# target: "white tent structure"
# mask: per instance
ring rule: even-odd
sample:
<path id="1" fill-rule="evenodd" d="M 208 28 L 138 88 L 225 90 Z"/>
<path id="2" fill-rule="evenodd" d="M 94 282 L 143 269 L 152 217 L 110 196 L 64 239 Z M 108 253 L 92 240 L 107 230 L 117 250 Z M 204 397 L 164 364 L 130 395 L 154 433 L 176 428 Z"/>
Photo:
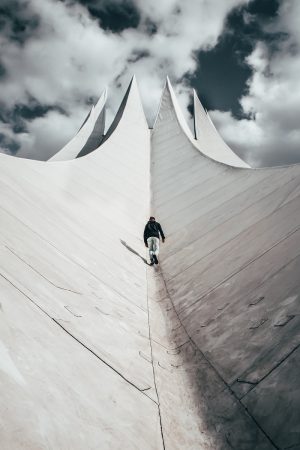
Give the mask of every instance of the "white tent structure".
<path id="1" fill-rule="evenodd" d="M 76 158 L 92 135 L 98 115 L 83 138 L 77 135 L 67 149 L 48 162 L 25 160 L 0 154 L 1 297 L 0 302 L 0 434 L 1 450 L 38 449 L 115 449 L 160 450 L 218 449 L 263 450 L 294 447 L 299 444 L 300 380 L 299 274 L 300 258 L 300 166 L 259 170 L 250 169 L 223 142 L 197 102 L 195 109 L 196 141 L 183 121 L 170 82 L 166 83 L 154 129 L 149 131 L 134 77 L 114 121 L 98 148 L 80 158 Z M 163 226 L 167 239 L 161 250 L 159 266 L 150 267 L 145 263 L 146 253 L 142 237 L 144 225 L 151 212 Z"/>
<path id="2" fill-rule="evenodd" d="M 101 95 L 96 105 L 93 105 L 86 119 L 76 135 L 58 152 L 49 159 L 49 161 L 63 161 L 73 159 L 77 157 L 84 156 L 99 147 L 103 137 L 105 128 L 105 106 L 107 98 L 107 89 L 105 89 Z"/>

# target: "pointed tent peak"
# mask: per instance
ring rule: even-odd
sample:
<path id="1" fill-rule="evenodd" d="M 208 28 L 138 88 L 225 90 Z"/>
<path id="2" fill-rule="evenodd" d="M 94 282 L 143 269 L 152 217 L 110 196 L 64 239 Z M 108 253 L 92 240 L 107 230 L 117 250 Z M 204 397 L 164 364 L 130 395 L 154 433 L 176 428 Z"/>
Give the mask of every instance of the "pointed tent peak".
<path id="1" fill-rule="evenodd" d="M 172 83 L 169 77 L 170 76 L 167 76 L 165 82 L 165 89 L 168 90 L 172 98 L 172 101 L 176 103 L 176 106 L 180 104 L 178 104 L 177 95 L 175 93 L 175 91 Z"/>
<path id="2" fill-rule="evenodd" d="M 105 125 L 105 107 L 107 99 L 107 89 L 105 88 L 101 94 L 96 104 L 92 106 L 87 117 L 86 118 L 75 136 L 58 152 L 51 157 L 48 161 L 64 161 L 74 159 L 83 153 L 86 154 L 94 150 L 97 146 L 99 140 L 103 136 Z M 99 139 L 95 139 L 98 133 Z"/>
<path id="3" fill-rule="evenodd" d="M 204 108 L 195 90 L 193 90 L 194 110 L 194 124 L 196 140 L 194 142 L 199 151 L 211 159 L 232 167 L 247 168 L 251 168 L 248 164 L 236 155 L 223 139 L 213 123 L 208 113 Z"/>
<path id="4" fill-rule="evenodd" d="M 100 96 L 98 100 L 94 106 L 95 108 L 95 112 L 97 113 L 101 111 L 105 105 L 107 100 L 108 91 L 107 87 L 105 87 Z"/>
<path id="5" fill-rule="evenodd" d="M 197 99 L 201 104 L 199 97 L 195 88 L 192 89 L 193 93 L 193 97 L 195 101 Z"/>
<path id="6" fill-rule="evenodd" d="M 108 90 L 107 86 L 105 86 L 101 93 L 101 94 L 98 101 L 97 102 L 95 106 L 98 104 L 101 99 L 103 100 L 107 100 Z"/>
<path id="7" fill-rule="evenodd" d="M 128 87 L 128 93 L 126 101 L 126 108 L 125 112 L 129 111 L 128 112 L 131 117 L 134 115 L 136 119 L 145 123 L 148 129 L 149 127 L 145 114 L 142 102 L 141 96 L 137 79 L 134 73 Z M 126 93 L 125 96 L 126 98 Z"/>
<path id="8" fill-rule="evenodd" d="M 144 115 L 141 98 L 140 92 L 137 80 L 135 73 L 131 78 L 131 79 L 126 92 L 125 97 L 127 96 L 127 101 L 131 99 L 136 102 L 136 106 L 138 106 L 142 108 L 143 113 Z"/>
<path id="9" fill-rule="evenodd" d="M 135 75 L 133 75 L 128 86 L 125 96 L 127 95 L 128 98 L 135 98 L 135 100 L 141 103 L 141 98 L 139 89 L 137 79 Z"/>
<path id="10" fill-rule="evenodd" d="M 137 79 L 135 74 L 133 74 L 130 80 L 128 87 L 126 91 L 125 96 L 130 94 L 131 95 L 138 95 L 140 98 L 140 94 Z"/>
<path id="11" fill-rule="evenodd" d="M 169 76 L 166 76 L 166 78 L 164 86 L 164 91 L 168 93 L 171 97 L 172 103 L 174 103 L 175 101 L 174 107 L 175 108 L 175 106 L 179 106 L 178 103 L 176 95 L 172 84 L 170 80 Z M 175 110 L 175 112 L 177 112 L 176 109 Z"/>
<path id="12" fill-rule="evenodd" d="M 152 128 L 154 130 L 158 122 L 159 118 L 159 117 L 163 111 L 166 107 L 166 102 L 167 104 L 171 102 L 171 97 L 170 90 L 168 86 L 168 77 L 166 77 L 161 93 L 159 104 L 155 117 Z"/>
<path id="13" fill-rule="evenodd" d="M 163 89 L 159 107 L 157 115 L 154 124 L 153 128 L 155 128 L 157 122 L 160 115 L 163 117 L 164 110 L 170 110 L 170 107 L 174 112 L 176 117 L 179 124 L 181 128 L 188 138 L 189 140 L 193 141 L 194 139 L 191 131 L 182 112 L 181 108 L 179 104 L 171 82 L 167 75 Z"/>
<path id="14" fill-rule="evenodd" d="M 127 89 L 116 114 L 113 121 L 110 126 L 101 143 L 101 145 L 114 133 L 123 117 L 128 119 L 128 121 L 138 123 L 143 121 L 148 130 L 148 125 L 143 108 L 137 82 L 135 75 L 133 75 L 131 79 Z"/>
<path id="15" fill-rule="evenodd" d="M 104 135 L 105 127 L 106 110 L 105 106 L 106 100 L 106 92 L 104 91 L 98 102 L 95 107 L 93 113 L 94 117 L 93 118 L 93 128 L 85 144 L 82 148 L 80 152 L 78 153 L 77 158 L 87 155 L 97 149 L 100 145 Z"/>
<path id="16" fill-rule="evenodd" d="M 161 95 L 161 99 L 162 101 L 163 97 L 170 96 L 171 94 L 172 86 L 168 76 L 167 76 L 164 82 Z"/>
<path id="17" fill-rule="evenodd" d="M 160 110 L 162 107 L 162 102 L 165 97 L 166 99 L 166 97 L 171 99 L 171 93 L 172 87 L 169 79 L 168 76 L 167 76 L 164 82 L 163 87 L 161 92 L 161 96 L 160 101 L 158 115 Z"/>
<path id="18" fill-rule="evenodd" d="M 166 78 L 164 86 L 164 91 L 166 91 L 171 95 L 172 103 L 175 98 L 175 102 L 177 102 L 177 100 L 175 92 L 172 84 L 170 80 L 169 76 L 166 76 Z"/>
<path id="19" fill-rule="evenodd" d="M 194 119 L 194 130 L 196 139 L 198 139 L 198 135 L 201 127 L 200 123 L 201 121 L 206 119 L 208 115 L 207 116 L 207 112 L 203 106 L 195 89 L 193 89 L 193 99 Z"/>
<path id="20" fill-rule="evenodd" d="M 193 89 L 193 97 L 194 111 L 196 106 L 197 110 L 201 110 L 205 115 L 208 115 L 207 110 L 202 104 L 202 103 L 195 89 Z"/>
<path id="21" fill-rule="evenodd" d="M 200 100 L 196 90 L 193 87 L 193 103 L 195 104 L 197 102 L 201 105 L 203 109 L 204 109 L 202 104 Z"/>
<path id="22" fill-rule="evenodd" d="M 177 120 L 181 128 L 188 138 L 190 140 L 193 142 L 194 138 L 185 118 L 181 108 L 171 82 L 168 76 L 166 78 L 165 87 L 165 91 L 169 92 L 173 108 L 176 115 Z"/>
<path id="23" fill-rule="evenodd" d="M 125 95 L 131 91 L 135 91 L 136 89 L 138 92 L 138 87 L 137 80 L 135 75 L 134 73 L 131 78 L 126 91 Z"/>
<path id="24" fill-rule="evenodd" d="M 75 136 L 61 149 L 51 157 L 47 160 L 52 162 L 55 161 L 65 161 L 75 159 L 79 153 L 86 143 L 89 137 L 93 130 L 93 128 L 96 118 L 94 105 L 93 104 L 88 114 Z"/>

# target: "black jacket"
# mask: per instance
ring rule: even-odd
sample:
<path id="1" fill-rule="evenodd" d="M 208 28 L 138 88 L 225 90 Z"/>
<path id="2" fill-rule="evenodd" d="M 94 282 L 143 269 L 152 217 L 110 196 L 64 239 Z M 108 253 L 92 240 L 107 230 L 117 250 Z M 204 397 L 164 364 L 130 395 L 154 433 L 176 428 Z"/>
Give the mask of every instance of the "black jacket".
<path id="1" fill-rule="evenodd" d="M 145 227 L 144 232 L 144 241 L 146 245 L 147 243 L 147 239 L 150 237 L 155 237 L 159 238 L 161 236 L 162 239 L 165 239 L 165 237 L 162 229 L 160 224 L 158 222 L 154 221 L 148 221 L 148 222 Z"/>

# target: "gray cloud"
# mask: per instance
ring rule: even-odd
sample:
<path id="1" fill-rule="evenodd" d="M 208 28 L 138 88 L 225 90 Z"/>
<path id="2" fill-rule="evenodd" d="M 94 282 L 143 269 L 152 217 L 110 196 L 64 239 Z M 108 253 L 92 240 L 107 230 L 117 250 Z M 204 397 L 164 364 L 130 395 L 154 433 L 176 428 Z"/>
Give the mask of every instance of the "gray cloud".
<path id="1" fill-rule="evenodd" d="M 37 14 L 32 13 L 28 7 L 28 3 L 27 0 L 2 0 L 0 8 L 0 28 L 1 34 L 6 36 L 10 40 L 17 42 L 15 43 L 23 44 L 27 40 L 31 38 L 34 33 L 39 27 L 39 18 Z"/>
<path id="2" fill-rule="evenodd" d="M 275 33 L 280 37 L 275 41 L 271 41 L 270 46 L 265 42 L 258 42 L 247 61 L 253 72 L 252 76 L 248 81 L 248 92 L 239 100 L 244 112 L 250 119 L 237 120 L 228 112 L 213 111 L 211 114 L 216 123 L 227 142 L 236 149 L 237 153 L 251 164 L 258 166 L 270 166 L 300 162 L 300 128 L 299 124 L 300 110 L 300 33 L 298 23 L 300 12 L 300 3 L 296 0 L 286 0 L 281 5 L 278 15 L 272 24 L 268 24 L 268 32 Z"/>
<path id="3" fill-rule="evenodd" d="M 87 8 L 90 14 L 98 20 L 102 29 L 109 30 L 115 32 L 120 32 L 125 29 L 138 27 L 140 20 L 140 14 L 133 0 L 79 0 L 77 1 Z M 66 3 L 72 4 L 76 4 L 76 0 L 70 0 Z"/>
<path id="4" fill-rule="evenodd" d="M 12 139 L 16 144 L 18 156 L 45 159 L 60 149 L 78 129 L 88 111 L 90 102 L 99 96 L 104 86 L 109 85 L 109 118 L 115 112 L 132 74 L 137 75 L 146 112 L 151 122 L 158 104 L 164 78 L 168 74 L 177 86 L 182 105 L 187 106 L 189 99 L 184 75 L 196 71 L 195 51 L 211 49 L 216 45 L 223 31 L 226 17 L 233 8 L 246 4 L 247 0 L 210 1 L 192 0 L 185 2 L 174 0 L 161 0 L 155 3 L 144 0 L 120 1 L 89 1 L 25 0 L 13 1 L 21 5 L 16 16 L 7 10 L 8 23 L 0 33 L 1 56 L 0 77 L 2 111 L 6 112 L 6 117 L 0 124 L 0 133 L 8 139 L 2 139 L 2 149 L 8 153 Z M 217 111 L 211 113 L 227 141 L 249 160 L 263 161 L 263 151 L 271 161 L 271 154 L 276 142 L 277 158 L 283 145 L 296 154 L 298 142 L 296 116 L 300 102 L 296 95 L 287 97 L 287 92 L 293 85 L 299 90 L 297 76 L 299 67 L 297 25 L 292 21 L 298 5 L 296 1 L 287 0 L 279 16 L 268 31 L 290 36 L 271 52 L 264 43 L 259 43 L 246 62 L 253 69 L 253 77 L 249 80 L 248 93 L 240 101 L 246 117 L 252 118 L 238 121 L 229 113 Z M 124 21 L 120 30 L 111 31 L 103 21 L 113 6 L 136 16 L 137 22 Z M 20 107 L 24 108 L 18 130 L 13 112 Z M 31 116 L 26 109 L 26 105 L 35 104 Z M 274 127 L 282 139 L 275 139 Z M 245 15 L 244 20 L 249 22 L 253 18 Z M 283 59 L 286 69 L 279 66 Z"/>

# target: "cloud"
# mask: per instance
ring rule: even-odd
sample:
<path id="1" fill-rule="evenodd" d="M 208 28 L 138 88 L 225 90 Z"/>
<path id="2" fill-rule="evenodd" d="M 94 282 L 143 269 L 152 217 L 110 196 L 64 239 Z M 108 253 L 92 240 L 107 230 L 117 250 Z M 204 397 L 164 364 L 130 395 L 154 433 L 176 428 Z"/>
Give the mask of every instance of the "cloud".
<path id="1" fill-rule="evenodd" d="M 266 27 L 267 32 L 276 37 L 268 42 L 257 42 L 254 50 L 246 59 L 247 64 L 252 68 L 253 74 L 248 83 L 248 91 L 240 100 L 243 111 L 248 118 L 241 120 L 234 119 L 230 113 L 217 111 L 211 112 L 212 117 L 224 138 L 242 158 L 246 159 L 250 164 L 258 166 L 267 166 L 288 164 L 300 161 L 300 129 L 299 125 L 300 109 L 300 33 L 298 23 L 300 12 L 300 3 L 296 0 L 285 0 L 281 5 L 279 13 L 274 21 Z"/>
<path id="2" fill-rule="evenodd" d="M 74 1 L 42 0 L 14 0 L 14 6 L 18 13 L 18 19 L 10 13 L 11 20 L 0 34 L 2 76 L 0 80 L 1 90 L 1 109 L 11 117 L 11 112 L 33 101 L 45 108 L 42 116 L 22 118 L 24 127 L 19 133 L 13 132 L 13 124 L 6 120 L 2 132 L 14 140 L 20 148 L 17 152 L 18 156 L 40 159 L 47 159 L 61 147 L 75 133 L 88 112 L 91 101 L 95 100 L 106 85 L 110 87 L 109 98 L 110 116 L 115 112 L 132 74 L 136 73 L 139 82 L 146 111 L 151 121 L 158 104 L 164 78 L 168 74 L 178 86 L 182 104 L 186 106 L 188 102 L 187 88 L 182 80 L 184 75 L 195 70 L 195 50 L 212 48 L 217 42 L 222 32 L 226 16 L 232 8 L 247 3 L 247 0 L 229 0 L 225 2 L 217 0 L 192 0 L 185 2 L 174 0 L 163 0 L 151 2 L 145 0 L 119 1 L 95 1 L 91 13 L 91 2 L 84 2 L 90 9 Z M 101 17 L 112 4 L 125 6 L 135 12 L 139 24 L 114 32 L 101 25 Z M 22 21 L 27 24 L 22 34 L 20 30 Z M 13 30 L 18 31 L 18 39 L 12 38 Z M 5 147 L 2 140 L 3 151 L 9 151 L 9 146 Z M 7 12 L 10 3 L 5 1 Z"/>

